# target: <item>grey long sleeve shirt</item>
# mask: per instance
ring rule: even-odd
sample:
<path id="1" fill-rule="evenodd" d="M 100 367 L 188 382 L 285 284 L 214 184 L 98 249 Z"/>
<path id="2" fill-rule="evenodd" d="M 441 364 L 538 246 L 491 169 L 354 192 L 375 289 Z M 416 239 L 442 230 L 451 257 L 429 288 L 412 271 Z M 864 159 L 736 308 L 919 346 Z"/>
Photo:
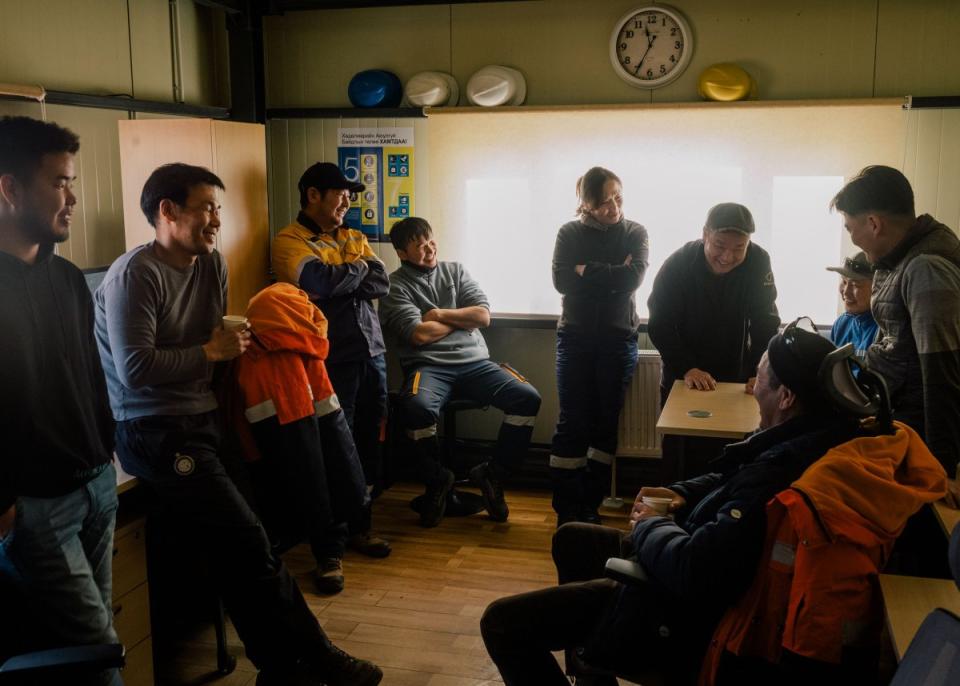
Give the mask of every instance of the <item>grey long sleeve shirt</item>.
<path id="1" fill-rule="evenodd" d="M 198 257 L 191 267 L 180 270 L 163 263 L 154 255 L 151 243 L 131 250 L 114 262 L 96 293 L 96 336 L 107 381 L 114 418 L 119 421 L 150 415 L 189 415 L 205 413 L 218 407 L 210 386 L 214 365 L 207 361 L 202 348 L 225 313 L 227 274 L 225 262 L 218 252 Z"/>
<path id="2" fill-rule="evenodd" d="M 434 270 L 422 270 L 405 263 L 390 275 L 390 289 L 388 295 L 380 300 L 379 314 L 383 328 L 397 338 L 397 352 L 402 366 L 409 367 L 424 364 L 451 365 L 489 359 L 489 354 L 484 338 L 478 329 L 457 329 L 440 340 L 418 347 L 411 344 L 412 333 L 422 321 L 422 314 L 432 309 L 455 309 L 476 306 L 489 307 L 487 297 L 461 264 L 454 262 L 440 262 Z"/>

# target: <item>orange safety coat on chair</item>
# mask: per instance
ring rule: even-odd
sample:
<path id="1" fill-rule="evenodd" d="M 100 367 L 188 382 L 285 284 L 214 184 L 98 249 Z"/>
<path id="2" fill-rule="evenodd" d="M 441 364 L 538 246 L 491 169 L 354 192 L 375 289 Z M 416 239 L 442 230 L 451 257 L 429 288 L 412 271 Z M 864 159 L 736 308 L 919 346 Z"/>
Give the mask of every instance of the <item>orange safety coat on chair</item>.
<path id="1" fill-rule="evenodd" d="M 262 290 L 251 299 L 246 313 L 254 338 L 246 353 L 237 359 L 235 373 L 245 418 L 252 424 L 275 416 L 282 426 L 311 415 L 323 416 L 337 410 L 340 406 L 327 373 L 324 361 L 329 349 L 326 319 L 304 292 L 289 284 L 277 283 Z"/>
<path id="2" fill-rule="evenodd" d="M 699 682 L 700 686 L 714 685 L 723 652 L 778 663 L 783 650 L 818 661 L 840 664 L 844 647 L 869 645 L 878 641 L 882 612 L 879 599 L 877 576 L 908 519 L 924 505 L 946 494 L 946 473 L 917 434 L 907 426 L 896 421 L 896 434 L 860 437 L 831 449 L 796 481 L 767 504 L 767 541 L 754 582 L 738 603 L 727 611 L 714 633 L 706 654 Z"/>

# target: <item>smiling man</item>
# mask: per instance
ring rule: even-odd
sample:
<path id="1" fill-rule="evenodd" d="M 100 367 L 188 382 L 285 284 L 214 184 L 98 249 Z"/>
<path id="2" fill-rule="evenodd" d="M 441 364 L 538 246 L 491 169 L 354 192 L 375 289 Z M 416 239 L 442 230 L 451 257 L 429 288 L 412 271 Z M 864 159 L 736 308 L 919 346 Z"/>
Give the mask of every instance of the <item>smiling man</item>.
<path id="1" fill-rule="evenodd" d="M 319 162 L 306 169 L 298 182 L 301 210 L 294 222 L 279 231 L 272 244 L 272 266 L 278 279 L 293 284 L 307 293 L 329 322 L 330 351 L 326 363 L 329 376 L 354 437 L 369 491 L 374 498 L 381 478 L 381 457 L 387 413 L 385 346 L 373 300 L 386 296 L 389 285 L 384 265 L 371 248 L 363 233 L 344 225 L 345 216 L 350 207 L 352 194 L 364 191 L 365 185 L 347 180 L 336 164 Z M 389 543 L 371 532 L 371 511 L 369 505 L 350 527 L 349 547 L 372 557 L 386 557 L 391 551 Z M 343 578 L 339 565 L 331 564 L 326 576 L 342 586 Z"/>
<path id="2" fill-rule="evenodd" d="M 509 365 L 492 363 L 481 329 L 490 325 L 489 301 L 480 287 L 459 262 L 438 261 L 437 244 L 430 224 L 420 217 L 409 217 L 395 224 L 389 237 L 402 263 L 390 276 L 390 294 L 381 301 L 380 315 L 385 328 L 397 337 L 396 349 L 405 378 L 400 395 L 400 412 L 406 433 L 413 443 L 417 470 L 426 487 L 420 514 L 421 526 L 436 527 L 445 514 L 448 495 L 454 483 L 454 474 L 441 464 L 437 427 L 440 412 L 451 398 L 469 399 L 483 406 L 492 405 L 504 412 L 493 457 L 470 470 L 470 478 L 480 489 L 488 513 L 494 521 L 505 522 L 510 512 L 503 493 L 503 483 L 525 459 L 541 399 L 535 388 Z"/>
<path id="3" fill-rule="evenodd" d="M 215 364 L 241 356 L 250 344 L 250 332 L 221 326 L 227 300 L 227 267 L 214 245 L 220 227 L 218 191 L 225 189 L 220 179 L 207 169 L 178 163 L 159 167 L 148 177 L 141 194 L 141 210 L 156 232 L 156 239 L 121 256 L 111 267 L 96 294 L 96 333 L 107 378 L 114 417 L 117 421 L 116 450 L 125 471 L 139 478 L 150 498 L 178 534 L 177 541 L 184 546 L 183 558 L 203 557 L 250 657 L 260 671 L 257 686 L 304 684 L 372 685 L 380 682 L 381 671 L 371 663 L 348 656 L 330 643 L 282 561 L 273 554 L 266 532 L 226 472 L 220 458 L 220 431 L 211 383 Z"/>
<path id="4" fill-rule="evenodd" d="M 837 267 L 827 267 L 827 271 L 832 271 L 840 274 L 839 293 L 844 305 L 844 311 L 833 324 L 830 337 L 834 344 L 839 347 L 849 343 L 854 343 L 856 357 L 862 360 L 866 358 L 867 350 L 876 338 L 878 326 L 871 312 L 871 294 L 873 275 L 873 269 L 866 257 L 865 253 L 861 251 L 851 258 L 845 258 L 843 266 Z"/>
<path id="5" fill-rule="evenodd" d="M 661 399 L 664 403 L 675 380 L 683 380 L 688 387 L 704 391 L 715 390 L 717 382 L 742 382 L 749 393 L 753 389 L 758 363 L 770 339 L 777 331 L 780 321 L 775 301 L 777 293 L 768 253 L 750 240 L 756 228 L 751 214 L 742 204 L 721 203 L 709 211 L 700 239 L 687 243 L 666 260 L 655 279 L 649 301 L 649 336 L 662 356 Z M 694 458 L 715 455 L 719 447 L 712 442 L 689 441 L 687 447 Z M 676 455 L 678 438 L 664 437 L 664 458 Z M 698 462 L 686 462 L 698 470 Z"/>
<path id="6" fill-rule="evenodd" d="M 54 246 L 67 240 L 77 198 L 73 190 L 79 140 L 73 132 L 53 124 L 22 117 L 0 118 L 0 293 L 0 386 L 4 391 L 0 412 L 0 427 L 5 443 L 0 465 L 0 579 L 14 588 L 24 607 L 4 607 L 4 623 L 25 642 L 18 648 L 35 649 L 116 641 L 111 612 L 111 553 L 117 500 L 115 471 L 112 466 L 113 430 L 104 377 L 93 336 L 93 304 L 81 271 L 54 253 Z M 121 683 L 115 669 L 81 683 Z M 27 628 L 36 626 L 38 635 L 25 635 Z"/>
<path id="7" fill-rule="evenodd" d="M 872 310 L 879 327 L 877 339 L 867 352 L 868 365 L 883 376 L 890 390 L 895 417 L 917 430 L 951 476 L 955 476 L 960 455 L 960 243 L 954 231 L 927 214 L 916 216 L 913 191 L 907 178 L 898 170 L 877 164 L 865 168 L 838 192 L 830 206 L 839 211 L 853 243 L 862 249 L 876 269 L 873 276 Z"/>

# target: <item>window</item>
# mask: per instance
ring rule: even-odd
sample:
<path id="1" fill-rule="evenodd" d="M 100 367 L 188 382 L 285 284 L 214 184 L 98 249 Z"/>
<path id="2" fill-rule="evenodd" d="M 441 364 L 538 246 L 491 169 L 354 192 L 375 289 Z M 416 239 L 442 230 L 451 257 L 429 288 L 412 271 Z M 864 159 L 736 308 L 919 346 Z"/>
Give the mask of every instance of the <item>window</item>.
<path id="1" fill-rule="evenodd" d="M 651 245 L 649 270 L 637 296 L 638 312 L 646 318 L 646 301 L 659 266 L 677 248 L 700 237 L 708 208 L 721 201 L 741 202 L 751 209 L 758 229 L 753 240 L 770 252 L 779 293 L 778 304 L 785 322 L 806 313 L 822 324 L 830 324 L 840 309 L 835 274 L 824 270 L 855 250 L 844 233 L 840 216 L 827 211 L 829 200 L 849 176 L 868 164 L 902 165 L 906 120 L 897 100 L 846 103 L 771 105 L 757 103 L 567 109 L 541 109 L 475 112 L 432 110 L 428 121 L 426 217 L 437 232 L 441 259 L 461 261 L 488 292 L 494 312 L 559 314 L 561 301 L 551 282 L 551 258 L 557 229 L 576 216 L 575 180 L 592 165 L 605 166 L 623 180 L 625 216 L 647 227 Z"/>

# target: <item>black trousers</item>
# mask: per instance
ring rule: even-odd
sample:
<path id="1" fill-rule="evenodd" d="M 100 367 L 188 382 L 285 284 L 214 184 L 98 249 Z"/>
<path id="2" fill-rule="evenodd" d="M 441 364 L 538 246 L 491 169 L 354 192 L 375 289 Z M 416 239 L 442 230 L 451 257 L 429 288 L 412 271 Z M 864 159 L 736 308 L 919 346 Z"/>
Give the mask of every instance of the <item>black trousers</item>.
<path id="1" fill-rule="evenodd" d="M 145 417 L 117 423 L 116 450 L 124 469 L 142 481 L 162 516 L 178 530 L 183 565 L 195 564 L 195 556 L 203 556 L 251 660 L 259 670 L 288 667 L 301 658 L 327 652 L 331 645 L 282 561 L 271 553 L 270 542 L 260 522 L 225 471 L 218 457 L 219 435 L 214 412 L 201 415 Z"/>
<path id="2" fill-rule="evenodd" d="M 561 585 L 497 600 L 488 607 L 481 620 L 481 632 L 488 652 L 500 671 L 506 686 L 570 686 L 551 652 L 581 646 L 589 642 L 617 598 L 620 584 L 602 577 L 606 558 L 622 556 L 626 553 L 622 532 L 614 528 L 578 523 L 569 523 L 559 528 L 554 536 L 552 551 Z"/>

